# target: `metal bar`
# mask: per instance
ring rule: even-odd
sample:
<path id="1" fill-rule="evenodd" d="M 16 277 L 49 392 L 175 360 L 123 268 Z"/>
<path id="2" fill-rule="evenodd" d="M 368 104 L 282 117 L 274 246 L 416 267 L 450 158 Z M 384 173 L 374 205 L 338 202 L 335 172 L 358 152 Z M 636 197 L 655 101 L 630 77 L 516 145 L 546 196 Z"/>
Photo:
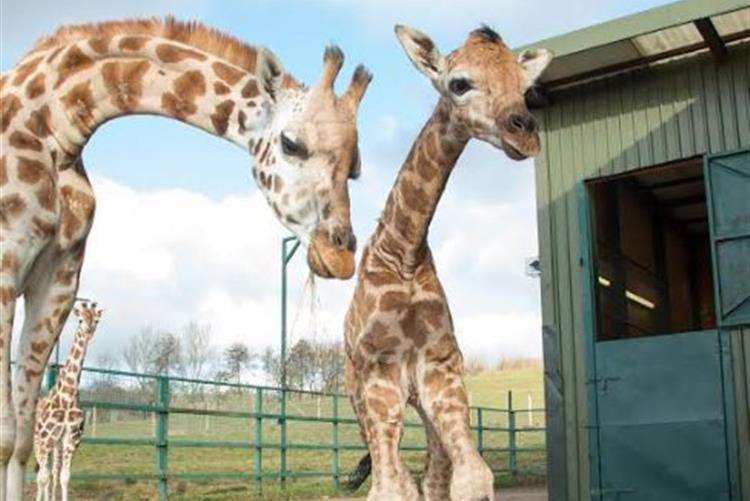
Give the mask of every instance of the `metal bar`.
<path id="1" fill-rule="evenodd" d="M 168 429 L 170 394 L 169 379 L 165 377 L 161 377 L 156 380 L 157 385 L 156 389 L 157 391 L 156 399 L 159 404 L 161 409 L 156 413 L 156 428 L 155 432 L 156 444 L 156 465 L 158 476 L 158 493 L 161 501 L 167 501 L 168 497 Z"/>
<path id="2" fill-rule="evenodd" d="M 262 471 L 262 425 L 263 389 L 257 388 L 255 394 L 254 409 L 257 417 L 255 418 L 254 439 L 254 459 L 253 464 L 255 481 L 259 483 L 258 489 L 260 486 Z"/>
<path id="3" fill-rule="evenodd" d="M 482 411 L 481 407 L 476 409 L 477 429 L 477 446 L 479 454 L 482 455 L 484 446 L 483 437 L 483 420 Z"/>
<path id="4" fill-rule="evenodd" d="M 281 393 L 280 412 L 281 416 L 279 418 L 280 430 L 279 445 L 280 455 L 279 478 L 282 484 L 282 489 L 284 489 L 287 476 L 287 433 L 286 410 L 286 405 L 287 401 L 286 396 L 286 390 L 282 388 Z"/>
<path id="5" fill-rule="evenodd" d="M 509 442 L 509 471 L 514 475 L 516 475 L 517 465 L 517 450 L 516 443 L 515 420 L 515 411 L 513 411 L 512 391 L 508 391 L 508 404 Z"/>
<path id="6" fill-rule="evenodd" d="M 332 472 L 334 489 L 338 490 L 340 488 L 339 469 L 339 439 L 338 416 L 339 415 L 338 408 L 338 397 L 334 395 L 332 402 L 333 412 L 332 435 Z"/>

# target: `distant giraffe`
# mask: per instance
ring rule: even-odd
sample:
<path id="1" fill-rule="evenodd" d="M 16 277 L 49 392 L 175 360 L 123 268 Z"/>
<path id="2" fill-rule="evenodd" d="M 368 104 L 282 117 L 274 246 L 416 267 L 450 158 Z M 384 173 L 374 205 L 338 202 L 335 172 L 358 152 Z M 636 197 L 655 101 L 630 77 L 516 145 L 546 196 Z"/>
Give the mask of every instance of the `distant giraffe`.
<path id="1" fill-rule="evenodd" d="M 54 499 L 59 480 L 63 501 L 67 500 L 72 457 L 80 442 L 84 426 L 84 412 L 79 406 L 79 386 L 82 366 L 88 346 L 95 332 L 102 313 L 95 303 L 84 303 L 73 310 L 79 321 L 74 340 L 64 365 L 59 372 L 55 384 L 37 404 L 34 437 L 34 448 L 38 466 L 37 481 L 37 501 Z M 48 463 L 52 455 L 52 465 Z"/>
<path id="2" fill-rule="evenodd" d="M 344 61 L 342 52 L 333 46 L 325 51 L 321 79 L 311 87 L 305 87 L 283 70 L 280 61 L 267 48 L 255 47 L 197 23 L 185 23 L 170 18 L 110 22 L 65 27 L 38 42 L 21 62 L 0 78 L 0 350 L 0 500 L 21 500 L 26 462 L 31 454 L 33 414 L 43 369 L 76 296 L 86 241 L 94 217 L 95 199 L 81 160 L 82 149 L 103 122 L 125 115 L 150 114 L 173 118 L 230 141 L 250 153 L 254 160 L 253 177 L 280 221 L 308 245 L 308 264 L 321 277 L 349 278 L 353 273 L 356 241 L 351 229 L 348 179 L 357 176 L 359 165 L 356 113 L 371 76 L 363 66 L 358 67 L 346 92 L 336 97 L 332 87 Z M 11 386 L 10 349 L 16 298 L 24 295 L 25 317 Z"/>
<path id="3" fill-rule="evenodd" d="M 463 359 L 455 337 L 448 302 L 437 273 L 427 241 L 429 226 L 449 177 L 468 140 L 478 137 L 503 150 L 516 161 L 536 154 L 540 147 L 536 121 L 526 108 L 524 95 L 552 58 L 545 50 L 528 51 L 516 57 L 495 32 L 486 27 L 472 32 L 464 45 L 443 57 L 429 37 L 419 31 L 397 25 L 396 34 L 415 67 L 428 76 L 440 94 L 439 103 L 416 140 L 392 188 L 377 227 L 364 250 L 358 271 L 356 290 L 345 321 L 347 387 L 370 453 L 360 464 L 357 480 L 364 480 L 369 464 L 373 475 L 369 501 L 417 500 L 417 489 L 399 454 L 406 403 L 414 407 L 424 422 L 427 440 L 426 470 L 421 489 L 426 500 L 488 501 L 494 498 L 492 472 L 475 449 L 470 428 L 468 399 L 463 382 Z"/>

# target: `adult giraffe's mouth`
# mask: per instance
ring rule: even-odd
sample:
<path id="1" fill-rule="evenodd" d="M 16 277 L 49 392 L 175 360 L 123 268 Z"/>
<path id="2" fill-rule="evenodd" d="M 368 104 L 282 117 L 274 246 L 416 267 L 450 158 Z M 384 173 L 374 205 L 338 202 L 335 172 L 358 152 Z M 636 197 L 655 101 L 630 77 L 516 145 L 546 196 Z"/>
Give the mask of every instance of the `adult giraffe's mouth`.
<path id="1" fill-rule="evenodd" d="M 339 248 L 333 245 L 328 235 L 323 231 L 316 229 L 313 234 L 310 244 L 308 248 L 307 257 L 308 265 L 314 274 L 322 278 L 333 278 L 345 280 L 352 277 L 355 269 L 354 252 L 347 248 Z"/>

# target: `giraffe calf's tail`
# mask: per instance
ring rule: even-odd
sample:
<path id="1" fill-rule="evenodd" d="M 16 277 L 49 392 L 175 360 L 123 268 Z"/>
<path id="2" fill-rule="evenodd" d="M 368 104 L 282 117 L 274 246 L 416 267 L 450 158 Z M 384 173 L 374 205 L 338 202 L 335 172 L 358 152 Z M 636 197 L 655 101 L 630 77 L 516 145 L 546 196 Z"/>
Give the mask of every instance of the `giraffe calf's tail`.
<path id="1" fill-rule="evenodd" d="M 350 474 L 346 483 L 346 489 L 350 491 L 356 491 L 368 478 L 371 472 L 371 455 L 368 453 L 360 460 L 355 470 Z"/>

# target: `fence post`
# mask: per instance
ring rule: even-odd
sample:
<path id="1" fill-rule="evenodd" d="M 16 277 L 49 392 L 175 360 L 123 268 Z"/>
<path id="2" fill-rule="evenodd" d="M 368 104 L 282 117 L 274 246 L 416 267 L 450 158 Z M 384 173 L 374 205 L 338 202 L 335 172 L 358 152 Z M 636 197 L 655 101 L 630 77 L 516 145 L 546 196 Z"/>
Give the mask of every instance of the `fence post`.
<path id="1" fill-rule="evenodd" d="M 160 500 L 165 501 L 168 499 L 168 425 L 169 415 L 170 393 L 169 378 L 165 376 L 157 376 L 156 381 L 156 387 L 157 393 L 156 398 L 157 404 L 155 437 L 156 449 L 156 463 L 158 478 L 158 492 Z"/>
<path id="2" fill-rule="evenodd" d="M 280 431 L 280 463 L 279 474 L 282 485 L 282 489 L 285 488 L 285 484 L 287 475 L 287 449 L 287 432 L 286 413 L 287 391 L 285 387 L 282 387 L 281 392 L 280 419 L 279 417 Z"/>
<path id="3" fill-rule="evenodd" d="M 332 425 L 333 423 L 332 434 L 332 470 L 333 484 L 334 488 L 338 490 L 340 486 L 339 473 L 339 439 L 338 418 L 339 414 L 338 409 L 338 394 L 333 394 L 333 418 Z"/>
<path id="4" fill-rule="evenodd" d="M 509 469 L 511 474 L 515 475 L 517 470 L 516 445 L 516 418 L 514 409 L 513 411 L 512 391 L 508 391 L 508 405 L 509 451 Z"/>
<path id="5" fill-rule="evenodd" d="M 254 470 L 254 478 L 258 485 L 258 489 L 259 495 L 262 491 L 262 423 L 263 401 L 263 388 L 257 387 L 255 393 L 254 411 L 255 413 L 254 445 L 254 458 L 253 462 Z"/>
<path id="6" fill-rule="evenodd" d="M 477 420 L 477 446 L 479 454 L 483 456 L 483 419 L 482 410 L 481 406 L 476 408 Z"/>

